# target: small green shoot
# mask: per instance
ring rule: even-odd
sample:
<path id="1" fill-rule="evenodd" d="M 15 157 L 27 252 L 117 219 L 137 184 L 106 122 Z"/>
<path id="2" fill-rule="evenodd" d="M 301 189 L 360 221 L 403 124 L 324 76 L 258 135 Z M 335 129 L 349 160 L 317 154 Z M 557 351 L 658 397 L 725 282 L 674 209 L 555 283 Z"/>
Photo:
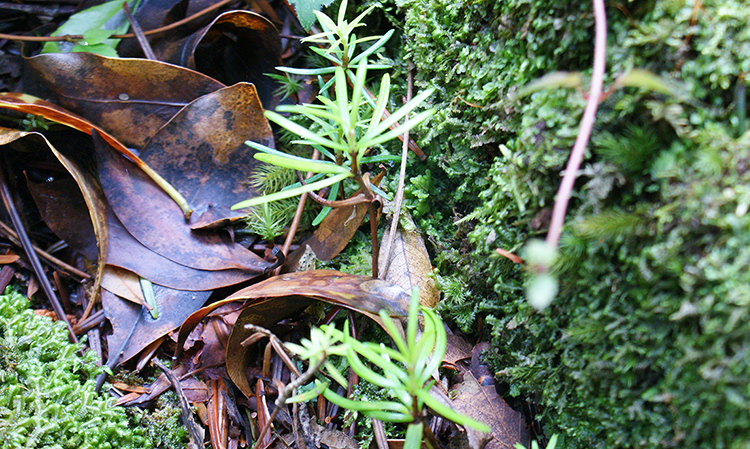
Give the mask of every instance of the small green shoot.
<path id="1" fill-rule="evenodd" d="M 550 439 L 546 447 L 546 449 L 555 449 L 557 442 L 558 437 L 556 433 Z M 530 449 L 540 449 L 539 445 L 537 441 L 532 441 Z M 522 444 L 518 443 L 516 443 L 514 447 L 514 449 L 526 449 Z"/>
<path id="2" fill-rule="evenodd" d="M 341 4 L 337 23 L 321 12 L 315 13 L 324 31 L 303 40 L 307 42 L 321 44 L 327 48 L 313 48 L 313 50 L 331 62 L 331 66 L 318 69 L 296 69 L 281 67 L 277 69 L 288 74 L 309 75 L 334 74 L 326 83 L 320 77 L 321 93 L 317 98 L 319 103 L 277 107 L 278 112 L 266 111 L 266 118 L 300 138 L 292 143 L 312 146 L 331 161 L 320 161 L 284 153 L 250 141 L 245 143 L 258 151 L 255 157 L 266 163 L 299 171 L 323 174 L 317 180 L 285 190 L 251 199 L 235 204 L 232 209 L 246 208 L 318 190 L 330 186 L 332 192 L 338 193 L 342 188 L 339 183 L 351 177 L 357 184 L 366 203 L 377 197 L 376 188 L 370 184 L 367 174 L 363 173 L 361 165 L 369 160 L 366 155 L 371 148 L 391 140 L 429 118 L 435 111 L 431 109 L 418 113 L 399 123 L 426 100 L 434 91 L 426 90 L 387 117 L 386 110 L 390 94 L 390 78 L 387 73 L 382 77 L 379 94 L 373 102 L 368 96 L 365 87 L 368 69 L 385 67 L 369 64 L 367 58 L 381 48 L 392 35 L 392 31 L 383 36 L 357 38 L 352 31 L 363 25 L 362 20 L 372 7 L 349 23 L 345 18 L 346 4 L 345 0 Z M 282 115 L 282 112 L 307 119 L 312 123 L 308 128 Z M 359 54 L 355 55 L 358 44 L 376 41 Z M 329 195 L 329 199 L 335 200 L 335 195 Z M 333 95 L 327 94 L 330 87 Z M 319 216 L 316 223 L 323 219 Z"/>
<path id="3" fill-rule="evenodd" d="M 315 380 L 316 388 L 286 400 L 290 403 L 309 400 L 321 394 L 329 401 L 344 408 L 384 421 L 408 423 L 406 434 L 405 449 L 419 449 L 424 435 L 424 406 L 428 407 L 441 416 L 463 426 L 467 426 L 485 432 L 491 431 L 488 426 L 461 414 L 439 402 L 429 392 L 435 382 L 431 379 L 441 364 L 447 345 L 447 338 L 442 322 L 436 313 L 430 309 L 420 307 L 418 292 L 416 287 L 412 293 L 405 339 L 385 311 L 380 312 L 381 319 L 395 342 L 396 349 L 372 342 L 361 342 L 351 336 L 346 323 L 343 331 L 329 325 L 314 328 L 309 339 L 303 339 L 300 345 L 287 343 L 287 348 L 312 364 L 317 364 L 330 355 L 344 356 L 352 370 L 364 380 L 386 390 L 393 399 L 389 401 L 361 401 L 345 398 L 328 388 L 329 382 Z M 331 363 L 326 361 L 321 364 L 330 377 L 339 384 L 347 386 L 346 378 Z M 424 328 L 421 336 L 417 339 L 420 308 L 424 319 Z"/>

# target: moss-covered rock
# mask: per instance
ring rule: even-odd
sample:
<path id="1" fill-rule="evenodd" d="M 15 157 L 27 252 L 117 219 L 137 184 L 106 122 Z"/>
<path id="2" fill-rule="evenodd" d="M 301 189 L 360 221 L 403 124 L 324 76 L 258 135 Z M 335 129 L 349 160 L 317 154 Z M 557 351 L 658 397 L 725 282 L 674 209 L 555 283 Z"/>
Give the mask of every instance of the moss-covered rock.
<path id="1" fill-rule="evenodd" d="M 549 89 L 515 100 L 517 88 L 549 72 L 564 70 L 589 74 L 593 49 L 593 17 L 591 3 L 541 0 L 489 1 L 403 0 L 406 17 L 404 58 L 416 64 L 419 85 L 437 86 L 439 115 L 424 130 L 423 147 L 431 157 L 425 166 L 412 168 L 413 176 L 407 190 L 421 227 L 431 236 L 445 296 L 443 312 L 466 332 L 477 332 L 480 321 L 489 324 L 498 375 L 509 384 L 513 395 L 538 402 L 546 432 L 564 435 L 563 447 L 684 447 L 729 448 L 750 447 L 750 367 L 748 363 L 750 291 L 750 133 L 746 132 L 745 78 L 750 68 L 750 10 L 739 1 L 662 1 L 608 5 L 607 88 L 621 74 L 633 68 L 646 69 L 672 87 L 673 96 L 632 87 L 610 91 L 600 106 L 592 139 L 569 210 L 557 271 L 561 289 L 553 305 L 543 313 L 536 313 L 523 298 L 524 272 L 516 265 L 495 253 L 496 247 L 517 252 L 531 237 L 544 237 L 561 174 L 577 132 L 585 100 L 580 89 Z"/>

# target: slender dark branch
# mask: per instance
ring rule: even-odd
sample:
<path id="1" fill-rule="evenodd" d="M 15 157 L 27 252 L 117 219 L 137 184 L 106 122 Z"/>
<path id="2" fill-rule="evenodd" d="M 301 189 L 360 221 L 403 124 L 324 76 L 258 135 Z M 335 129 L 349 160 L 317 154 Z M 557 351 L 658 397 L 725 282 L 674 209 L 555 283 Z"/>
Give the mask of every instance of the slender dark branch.
<path id="1" fill-rule="evenodd" d="M 175 389 L 180 402 L 181 414 L 184 424 L 188 428 L 190 441 L 189 448 L 192 449 L 204 448 L 203 439 L 199 433 L 190 407 L 179 380 L 175 374 L 157 359 L 153 359 L 151 363 L 161 370 Z"/>
<path id="2" fill-rule="evenodd" d="M 58 319 L 65 323 L 67 329 L 71 340 L 76 343 L 78 342 L 77 338 L 66 315 L 62 305 L 45 273 L 44 269 L 34 248 L 26 232 L 22 221 L 13 201 L 4 171 L 0 166 L 0 196 L 15 228 L 22 247 L 26 253 L 35 273 L 35 274 L 52 306 Z"/>
<path id="3" fill-rule="evenodd" d="M 52 6 L 28 4 L 10 3 L 4 3 L 0 3 L 0 11 L 19 11 L 24 13 L 42 16 L 54 17 L 73 14 L 78 7 L 70 5 L 65 6 L 61 5 L 56 5 Z"/>
<path id="4" fill-rule="evenodd" d="M 32 246 L 36 252 L 50 263 L 68 273 L 79 277 L 85 280 L 92 278 L 88 273 L 82 271 L 64 262 L 45 251 L 34 245 Z M 0 220 L 0 233 L 2 233 L 17 245 L 21 246 L 20 240 L 17 233 L 9 226 Z"/>
<path id="5" fill-rule="evenodd" d="M 147 36 L 158 34 L 177 28 L 217 9 L 230 3 L 235 0 L 222 0 L 186 18 L 165 26 L 143 32 Z M 5 39 L 17 41 L 36 42 L 42 42 L 63 41 L 76 42 L 83 39 L 83 35 L 47 36 L 29 36 L 8 34 L 0 33 L 0 39 Z M 114 39 L 124 39 L 137 37 L 132 33 L 126 34 L 115 34 L 110 37 Z"/>
<path id="6" fill-rule="evenodd" d="M 261 431 L 256 441 L 261 441 L 270 428 L 271 425 L 279 411 L 286 404 L 286 400 L 293 395 L 295 389 L 310 382 L 312 378 L 318 371 L 326 358 L 324 353 L 315 363 L 310 365 L 306 371 L 300 376 L 295 378 L 294 374 L 292 374 L 292 381 L 280 392 L 275 402 L 275 407 L 268 421 Z"/>
<path id="7" fill-rule="evenodd" d="M 372 248 L 372 278 L 378 278 L 379 248 L 377 234 L 377 201 L 371 201 L 369 204 L 369 213 L 370 225 Z"/>
<path id="8" fill-rule="evenodd" d="M 106 365 L 111 371 L 118 365 L 142 317 L 147 311 L 145 305 L 142 305 L 137 316 L 130 329 L 128 334 L 121 344 L 119 348 L 116 352 L 112 352 L 112 348 L 109 348 L 110 350 L 109 356 Z M 98 393 L 106 380 L 107 374 L 104 371 L 96 376 L 95 385 L 95 391 Z"/>
<path id="9" fill-rule="evenodd" d="M 288 255 L 290 248 L 303 214 L 305 204 L 307 200 L 307 193 L 303 193 L 300 198 L 293 220 L 283 246 L 282 251 L 284 255 Z M 312 159 L 314 160 L 318 160 L 320 156 L 319 150 L 313 150 Z M 279 267 L 274 271 L 274 275 L 278 275 L 283 267 Z M 311 177 L 313 173 L 309 172 L 307 178 Z"/>
<path id="10" fill-rule="evenodd" d="M 133 16 L 131 11 L 127 2 L 123 2 L 122 8 L 131 27 L 146 58 L 150 60 L 157 60 L 157 59 L 140 25 Z"/>

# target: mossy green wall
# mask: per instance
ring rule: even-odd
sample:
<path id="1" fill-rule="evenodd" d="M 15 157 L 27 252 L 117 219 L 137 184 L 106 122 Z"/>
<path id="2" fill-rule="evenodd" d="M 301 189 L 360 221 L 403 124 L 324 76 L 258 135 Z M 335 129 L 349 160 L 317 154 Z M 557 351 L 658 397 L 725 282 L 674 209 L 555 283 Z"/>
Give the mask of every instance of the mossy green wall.
<path id="1" fill-rule="evenodd" d="M 468 332 L 492 335 L 496 370 L 514 395 L 538 402 L 546 432 L 564 435 L 563 447 L 684 447 L 731 448 L 750 447 L 750 367 L 748 363 L 750 296 L 750 133 L 745 132 L 745 77 L 750 68 L 750 9 L 740 1 L 664 1 L 607 3 L 608 41 L 605 89 L 621 74 L 633 68 L 649 70 L 673 89 L 673 96 L 633 87 L 615 90 L 600 106 L 593 135 L 568 214 L 559 263 L 560 292 L 550 309 L 538 314 L 524 300 L 525 273 L 516 265 L 495 253 L 496 247 L 517 252 L 529 238 L 545 236 L 548 215 L 583 111 L 586 80 L 581 89 L 548 89 L 519 100 L 512 96 L 518 88 L 547 73 L 560 70 L 579 71 L 589 78 L 593 48 L 593 18 L 591 2 L 535 0 L 408 0 L 399 3 L 406 15 L 404 58 L 416 65 L 417 85 L 438 87 L 433 104 L 440 112 L 420 133 L 424 149 L 431 156 L 426 164 L 413 164 L 407 196 L 419 223 L 432 241 L 444 294 L 442 313 Z"/>

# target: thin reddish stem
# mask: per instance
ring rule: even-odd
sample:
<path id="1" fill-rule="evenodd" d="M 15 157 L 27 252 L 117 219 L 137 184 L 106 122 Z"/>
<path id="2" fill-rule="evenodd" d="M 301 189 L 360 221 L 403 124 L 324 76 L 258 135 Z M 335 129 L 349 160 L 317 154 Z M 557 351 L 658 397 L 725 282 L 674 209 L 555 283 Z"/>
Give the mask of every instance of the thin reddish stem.
<path id="1" fill-rule="evenodd" d="M 584 152 L 590 136 L 602 90 L 605 67 L 606 45 L 606 17 L 604 0 L 593 0 L 595 21 L 595 44 L 593 70 L 588 100 L 581 122 L 580 129 L 572 150 L 561 185 L 559 189 L 554 207 L 549 231 L 545 242 L 551 247 L 557 247 L 562 230 L 568 203 L 580 165 L 582 161 Z"/>

